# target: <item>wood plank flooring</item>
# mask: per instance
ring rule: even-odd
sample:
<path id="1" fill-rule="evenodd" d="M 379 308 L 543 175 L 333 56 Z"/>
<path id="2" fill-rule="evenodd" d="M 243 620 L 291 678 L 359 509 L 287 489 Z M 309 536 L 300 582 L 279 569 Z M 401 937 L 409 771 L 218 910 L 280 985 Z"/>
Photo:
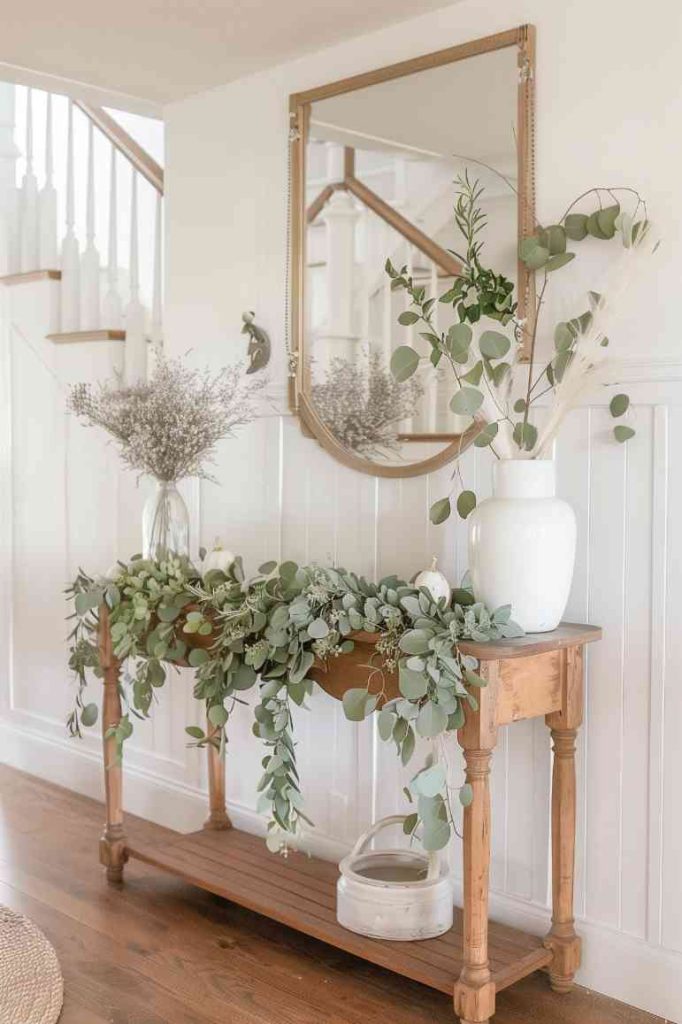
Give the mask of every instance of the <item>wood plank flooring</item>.
<path id="1" fill-rule="evenodd" d="M 450 1024 L 455 1020 L 450 998 L 195 888 L 138 861 L 128 863 L 124 887 L 107 886 L 97 861 L 97 840 L 103 818 L 102 805 L 0 765 L 0 902 L 28 915 L 42 928 L 55 946 L 64 973 L 66 996 L 60 1024 L 315 1024 L 363 1024 L 380 1019 L 396 1024 Z M 495 1024 L 664 1024 L 658 1018 L 580 989 L 563 998 L 551 993 L 546 977 L 539 972 L 500 993 Z M 148 844 L 160 835 L 159 827 L 131 818 L 131 829 Z"/>

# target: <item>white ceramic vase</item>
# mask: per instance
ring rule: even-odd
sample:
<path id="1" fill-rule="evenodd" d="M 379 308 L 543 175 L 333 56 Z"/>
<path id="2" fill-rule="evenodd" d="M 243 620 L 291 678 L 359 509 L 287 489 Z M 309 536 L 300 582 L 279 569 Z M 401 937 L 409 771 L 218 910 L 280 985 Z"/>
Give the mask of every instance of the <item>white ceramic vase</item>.
<path id="1" fill-rule="evenodd" d="M 469 518 L 469 563 L 474 593 L 490 610 L 510 603 L 512 607 L 512 618 L 527 632 L 546 632 L 555 629 L 561 620 L 568 599 L 574 567 L 576 539 L 576 522 L 574 512 L 568 503 L 555 497 L 555 466 L 552 460 L 499 460 L 494 464 L 492 497 L 481 502 Z"/>

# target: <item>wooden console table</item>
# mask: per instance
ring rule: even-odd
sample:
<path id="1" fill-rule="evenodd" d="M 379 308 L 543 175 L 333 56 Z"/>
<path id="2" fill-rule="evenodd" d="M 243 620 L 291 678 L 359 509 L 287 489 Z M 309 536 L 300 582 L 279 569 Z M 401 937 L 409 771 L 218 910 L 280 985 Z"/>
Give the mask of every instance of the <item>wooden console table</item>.
<path id="1" fill-rule="evenodd" d="M 466 764 L 466 776 L 473 789 L 473 800 L 463 813 L 464 908 L 456 913 L 453 929 L 439 938 L 412 942 L 392 942 L 366 938 L 341 928 L 335 917 L 337 865 L 298 854 L 284 859 L 268 851 L 262 839 L 232 828 L 225 806 L 224 764 L 213 747 L 208 748 L 210 813 L 203 830 L 154 846 L 125 835 L 122 807 L 122 768 L 115 761 L 115 740 L 104 738 L 106 822 L 100 845 L 100 858 L 111 882 L 122 882 L 124 862 L 134 857 L 231 901 L 393 971 L 454 996 L 454 1009 L 463 1024 L 484 1024 L 495 1012 L 495 993 L 536 970 L 546 968 L 554 991 L 568 992 L 580 962 L 580 942 L 573 925 L 573 887 L 576 808 L 575 741 L 583 710 L 583 647 L 601 636 L 599 628 L 565 623 L 555 631 L 502 642 L 462 644 L 462 651 L 479 659 L 488 686 L 478 691 L 479 711 L 467 709 L 465 724 L 458 734 Z M 544 715 L 553 740 L 552 817 L 552 927 L 544 939 L 488 921 L 490 841 L 490 762 L 500 726 Z M 372 634 L 355 634 L 356 651 L 314 671 L 316 681 L 336 698 L 352 686 L 365 685 L 367 664 L 374 641 Z M 119 667 L 112 653 L 105 609 L 100 620 L 100 656 L 104 674 L 103 732 L 120 720 Z M 387 696 L 398 694 L 396 676 L 387 677 Z"/>

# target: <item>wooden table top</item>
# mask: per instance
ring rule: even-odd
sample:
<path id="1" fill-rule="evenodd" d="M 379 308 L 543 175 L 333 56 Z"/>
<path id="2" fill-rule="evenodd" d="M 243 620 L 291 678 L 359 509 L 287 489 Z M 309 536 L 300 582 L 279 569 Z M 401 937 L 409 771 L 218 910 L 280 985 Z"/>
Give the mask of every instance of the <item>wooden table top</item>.
<path id="1" fill-rule="evenodd" d="M 555 630 L 544 633 L 530 633 L 518 638 L 480 643 L 469 641 L 462 641 L 459 646 L 462 653 L 470 655 L 481 661 L 489 661 L 525 657 L 598 641 L 602 635 L 602 629 L 591 625 L 562 622 Z"/>

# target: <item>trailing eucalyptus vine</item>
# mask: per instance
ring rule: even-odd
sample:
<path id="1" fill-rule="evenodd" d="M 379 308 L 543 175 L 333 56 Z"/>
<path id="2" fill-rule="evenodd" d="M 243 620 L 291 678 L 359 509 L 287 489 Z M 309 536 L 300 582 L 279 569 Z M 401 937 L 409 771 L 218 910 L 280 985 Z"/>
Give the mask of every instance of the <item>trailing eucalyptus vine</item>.
<path id="1" fill-rule="evenodd" d="M 266 563 L 247 581 L 239 557 L 227 573 L 212 568 L 202 576 L 185 557 L 153 562 L 137 557 L 119 565 L 109 577 L 94 579 L 81 571 L 67 592 L 74 605 L 69 665 L 78 679 L 75 707 L 67 722 L 73 736 L 97 722 L 97 704 L 84 700 L 89 673 L 102 677 L 96 635 L 101 607 L 107 607 L 114 654 L 122 666 L 121 691 L 125 711 L 113 732 L 119 753 L 133 729 L 133 720 L 148 718 L 169 670 L 188 665 L 195 670 L 194 696 L 205 704 L 208 728 L 186 727 L 192 745 L 225 751 L 229 718 L 248 690 L 256 690 L 253 731 L 266 747 L 257 809 L 270 815 L 267 840 L 270 849 L 281 850 L 305 821 L 293 734 L 292 705 L 304 707 L 315 686 L 310 670 L 354 650 L 354 632 L 376 633 L 375 654 L 367 668 L 367 685 L 346 691 L 342 702 L 347 719 L 358 722 L 378 711 L 377 729 L 382 740 L 393 743 L 404 766 L 410 762 L 419 736 L 431 740 L 462 727 L 466 705 L 477 709 L 476 690 L 485 684 L 475 659 L 461 654 L 460 640 L 484 642 L 523 633 L 510 617 L 509 605 L 490 612 L 464 587 L 455 591 L 451 602 L 434 601 L 427 588 L 414 588 L 392 575 L 375 584 L 341 568 L 301 567 L 290 561 Z M 443 765 L 430 755 L 405 792 L 417 805 L 406 821 L 405 832 L 419 837 L 427 849 L 440 849 L 448 842 L 455 824 Z M 387 674 L 397 672 L 400 696 L 386 699 Z M 463 805 L 471 801 L 471 788 L 465 784 L 458 790 Z"/>
<path id="2" fill-rule="evenodd" d="M 618 238 L 626 255 L 642 247 L 650 231 L 644 200 L 631 188 L 592 188 L 577 198 L 557 223 L 537 228 L 535 234 L 520 241 L 519 256 L 528 269 L 543 274 L 529 335 L 529 352 L 526 364 L 518 362 L 525 325 L 518 318 L 513 283 L 481 265 L 486 217 L 480 206 L 484 188 L 467 174 L 456 180 L 455 224 L 465 243 L 463 254 L 452 250 L 462 264 L 461 274 L 441 297 L 429 296 L 423 286 L 416 285 L 405 266 L 398 270 L 388 259 L 385 266 L 393 290 L 404 290 L 411 305 L 397 317 L 401 326 L 421 327 L 420 336 L 431 347 L 427 358 L 435 369 L 442 361 L 451 368 L 456 386 L 449 406 L 453 413 L 471 418 L 471 428 L 463 437 L 461 451 L 470 445 L 489 448 L 497 458 L 532 458 L 545 456 L 567 411 L 574 406 L 581 391 L 594 381 L 605 382 L 611 295 L 589 292 L 589 309 L 554 326 L 553 351 L 549 360 L 538 366 L 537 347 L 540 320 L 551 275 L 574 260 L 576 253 L 568 250 L 568 242 L 578 243 L 588 238 L 606 241 Z M 391 371 L 398 382 L 407 382 L 426 358 L 411 345 L 401 345 L 392 352 Z M 452 306 L 458 319 L 448 330 L 438 331 L 434 324 L 435 301 Z M 552 407 L 547 423 L 541 430 L 533 421 L 535 403 L 551 393 Z M 433 524 L 441 523 L 451 515 L 451 494 L 433 503 L 430 513 Z M 476 494 L 462 489 L 455 504 L 461 517 L 466 518 L 476 506 Z M 612 417 L 619 420 L 629 409 L 628 395 L 615 394 L 609 406 Z M 620 422 L 612 429 L 615 440 L 622 443 L 635 436 L 634 427 Z M 483 330 L 476 339 L 471 325 L 488 318 L 511 330 Z M 576 212 L 576 206 L 591 199 L 597 206 L 590 213 Z M 620 203 L 630 201 L 629 213 Z"/>

